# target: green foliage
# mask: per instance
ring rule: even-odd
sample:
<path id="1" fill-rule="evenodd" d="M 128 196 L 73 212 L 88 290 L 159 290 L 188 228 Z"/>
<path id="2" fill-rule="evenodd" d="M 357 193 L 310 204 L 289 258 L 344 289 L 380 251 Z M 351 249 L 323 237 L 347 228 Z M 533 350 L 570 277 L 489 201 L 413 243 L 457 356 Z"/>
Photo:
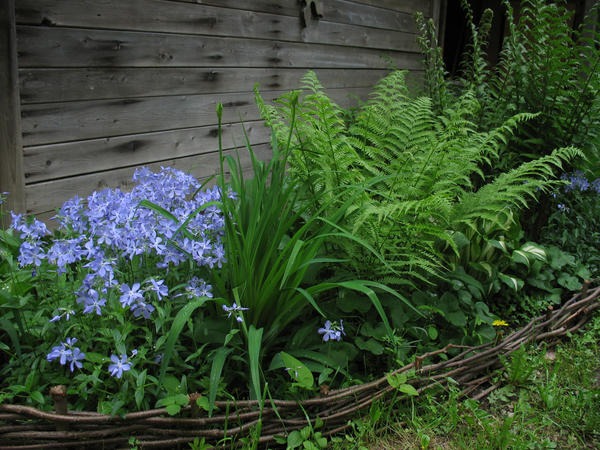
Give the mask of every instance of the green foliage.
<path id="1" fill-rule="evenodd" d="M 463 59 L 462 72 L 457 80 L 444 79 L 440 76 L 444 71 L 442 58 L 435 57 L 437 45 L 433 24 L 420 19 L 421 42 L 426 64 L 425 88 L 427 93 L 434 93 L 435 109 L 441 110 L 468 93 L 476 98 L 481 107 L 474 121 L 478 130 L 486 131 L 497 127 L 517 113 L 529 112 L 537 115 L 517 129 L 507 145 L 501 148 L 497 162 L 485 170 L 486 177 L 495 177 L 498 173 L 513 169 L 523 162 L 548 154 L 555 148 L 575 146 L 581 149 L 582 156 L 568 163 L 596 177 L 600 163 L 600 29 L 597 25 L 599 4 L 595 4 L 577 29 L 572 28 L 573 15 L 564 1 L 526 0 L 516 4 L 505 0 L 507 34 L 504 40 L 498 64 L 490 68 L 486 56 L 487 36 L 490 29 L 491 11 L 485 11 L 479 24 L 474 23 L 472 11 L 466 1 L 462 2 L 471 38 Z M 552 211 L 552 202 L 543 195 L 540 202 L 529 210 L 522 223 L 529 240 L 543 240 L 540 230 L 545 226 Z M 585 238 L 578 241 L 585 247 Z"/>
<path id="2" fill-rule="evenodd" d="M 505 364 L 493 381 L 501 386 L 479 401 L 462 397 L 459 387 L 450 382 L 447 392 L 430 392 L 409 402 L 387 402 L 383 423 L 379 409 L 373 408 L 364 417 L 353 421 L 352 432 L 341 438 L 332 439 L 334 449 L 354 448 L 409 449 L 419 450 L 431 448 L 463 449 L 470 448 L 524 449 L 595 448 L 600 444 L 600 391 L 597 378 L 599 366 L 600 317 L 596 316 L 587 326 L 585 332 L 572 335 L 572 341 L 563 343 L 555 350 L 547 350 L 544 345 L 521 347 L 505 360 Z"/>
<path id="3" fill-rule="evenodd" d="M 486 56 L 487 36 L 490 30 L 491 12 L 486 9 L 479 24 L 474 23 L 471 9 L 466 1 L 462 2 L 471 36 L 470 44 L 463 58 L 463 70 L 458 83 L 453 82 L 454 91 L 473 93 L 482 107 L 476 123 L 479 129 L 488 130 L 498 126 L 517 113 L 527 112 L 539 114 L 521 127 L 509 147 L 503 149 L 499 170 L 514 168 L 521 162 L 547 154 L 554 148 L 573 145 L 582 149 L 592 167 L 598 167 L 600 124 L 599 116 L 600 62 L 599 37 L 597 25 L 598 4 L 594 6 L 578 30 L 573 30 L 571 26 L 572 14 L 563 1 L 527 0 L 520 3 L 516 11 L 510 2 L 505 0 L 507 36 L 504 40 L 499 63 L 494 67 L 489 67 Z M 427 89 L 448 92 L 453 89 L 438 86 L 449 83 L 431 75 L 426 77 Z M 439 73 L 443 64 L 441 60 L 428 58 L 426 73 L 431 74 Z M 422 26 L 421 39 L 425 46 L 434 46 L 433 35 Z M 445 95 L 440 102 L 443 106 L 455 100 L 452 95 Z"/>
<path id="4" fill-rule="evenodd" d="M 565 179 L 570 180 L 570 184 L 561 189 L 556 190 L 551 197 L 550 206 L 550 213 L 547 224 L 543 229 L 541 234 L 543 242 L 548 245 L 556 246 L 574 256 L 578 264 L 583 262 L 590 271 L 590 278 L 594 279 L 600 276 L 600 219 L 600 177 L 590 181 L 581 171 L 570 175 L 564 175 Z"/>
<path id="5" fill-rule="evenodd" d="M 500 175 L 480 188 L 474 181 L 483 179 L 482 167 L 496 162 L 500 152 L 520 123 L 535 118 L 530 114 L 520 114 L 509 117 L 497 127 L 485 132 L 478 131 L 473 120 L 481 109 L 474 96 L 468 93 L 436 115 L 430 98 L 410 98 L 404 80 L 404 72 L 397 71 L 390 74 L 376 85 L 369 101 L 357 110 L 349 124 L 345 122 L 342 110 L 326 96 L 314 73 L 310 72 L 304 78 L 305 94 L 296 108 L 297 92 L 283 97 L 277 106 L 266 105 L 258 95 L 259 107 L 267 123 L 273 130 L 277 142 L 289 142 L 292 149 L 289 160 L 291 176 L 301 188 L 300 195 L 311 211 L 327 211 L 323 204 L 345 205 L 345 214 L 339 223 L 383 256 L 383 261 L 348 241 L 340 243 L 329 240 L 326 244 L 350 262 L 348 269 L 360 277 L 368 270 L 369 276 L 396 285 L 424 282 L 439 274 L 447 264 L 446 254 L 440 251 L 440 243 L 452 253 L 457 253 L 454 232 L 472 229 L 480 231 L 485 222 L 501 222 L 505 215 L 524 207 L 541 190 L 546 190 L 557 184 L 552 171 L 581 153 L 577 149 L 569 147 L 556 150 L 550 155 L 528 162 Z"/>

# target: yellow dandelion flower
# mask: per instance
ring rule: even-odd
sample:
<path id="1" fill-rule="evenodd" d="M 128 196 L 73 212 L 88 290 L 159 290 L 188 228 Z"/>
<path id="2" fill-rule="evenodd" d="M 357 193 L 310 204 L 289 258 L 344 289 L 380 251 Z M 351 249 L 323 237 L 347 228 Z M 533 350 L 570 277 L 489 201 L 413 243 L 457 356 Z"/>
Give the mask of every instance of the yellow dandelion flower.
<path id="1" fill-rule="evenodd" d="M 508 323 L 506 321 L 502 320 L 494 320 L 492 323 L 493 326 L 496 327 L 507 327 L 508 325 Z"/>

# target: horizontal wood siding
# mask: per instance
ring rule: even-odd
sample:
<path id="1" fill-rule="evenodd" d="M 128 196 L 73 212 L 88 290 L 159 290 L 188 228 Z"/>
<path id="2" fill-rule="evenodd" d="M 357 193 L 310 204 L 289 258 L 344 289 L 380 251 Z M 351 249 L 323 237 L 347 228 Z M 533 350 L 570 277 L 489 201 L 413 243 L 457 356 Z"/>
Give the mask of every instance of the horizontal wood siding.
<path id="1" fill-rule="evenodd" d="M 0 4 L 0 197 L 1 204 L 7 191 L 9 193 L 7 203 L 0 206 L 0 211 L 21 210 L 25 209 L 25 198 L 23 170 L 22 146 L 20 128 L 20 111 L 17 69 L 16 34 L 15 29 L 14 0 L 3 0 Z M 0 227 L 8 225 L 9 216 L 0 215 Z"/>
<path id="2" fill-rule="evenodd" d="M 244 146 L 244 129 L 260 157 L 269 158 L 269 132 L 263 125 L 254 102 L 253 86 L 257 85 L 266 100 L 274 100 L 283 93 L 299 87 L 300 78 L 310 69 L 315 70 L 328 93 L 343 106 L 355 105 L 357 98 L 365 99 L 373 84 L 393 68 L 410 69 L 413 81 L 419 79 L 423 64 L 415 39 L 414 12 L 434 15 L 436 1 L 348 0 L 316 1 L 314 9 L 303 9 L 298 0 L 219 0 L 198 2 L 193 0 L 15 0 L 15 7 L 23 157 L 27 212 L 46 215 L 74 194 L 84 196 L 101 187 L 126 186 L 136 166 L 177 166 L 202 178 L 214 174 L 218 166 L 217 147 L 216 104 L 224 103 L 223 143 L 228 151 Z"/>

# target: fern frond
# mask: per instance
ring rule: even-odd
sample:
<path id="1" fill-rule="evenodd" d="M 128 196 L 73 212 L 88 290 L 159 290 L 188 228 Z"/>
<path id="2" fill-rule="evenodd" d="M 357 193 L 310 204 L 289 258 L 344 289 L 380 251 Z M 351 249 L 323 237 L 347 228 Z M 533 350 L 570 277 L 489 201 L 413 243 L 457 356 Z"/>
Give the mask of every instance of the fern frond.
<path id="1" fill-rule="evenodd" d="M 522 164 L 516 168 L 500 175 L 492 182 L 487 184 L 477 191 L 465 195 L 453 211 L 452 218 L 457 223 L 466 223 L 478 218 L 492 220 L 498 216 L 498 212 L 506 208 L 520 209 L 526 207 L 530 201 L 535 199 L 540 192 L 549 190 L 563 182 L 557 179 L 555 175 L 556 169 L 561 169 L 565 163 L 583 155 L 579 149 L 572 147 L 566 147 L 553 151 L 550 155 L 531 161 Z"/>

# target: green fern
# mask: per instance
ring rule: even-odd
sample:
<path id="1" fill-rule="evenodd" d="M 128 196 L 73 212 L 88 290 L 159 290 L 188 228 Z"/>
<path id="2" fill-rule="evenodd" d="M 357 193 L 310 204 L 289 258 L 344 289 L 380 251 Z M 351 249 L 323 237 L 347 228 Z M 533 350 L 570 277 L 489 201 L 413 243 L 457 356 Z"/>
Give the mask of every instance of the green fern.
<path id="1" fill-rule="evenodd" d="M 329 246 L 349 260 L 349 269 L 361 277 L 368 276 L 379 280 L 425 282 L 442 273 L 446 259 L 440 248 L 457 250 L 452 237 L 457 230 L 480 227 L 482 221 L 505 221 L 503 211 L 521 208 L 540 190 L 548 189 L 554 184 L 553 169 L 581 153 L 573 148 L 561 149 L 541 159 L 532 161 L 498 177 L 482 187 L 483 167 L 496 162 L 502 148 L 522 123 L 535 118 L 534 114 L 514 115 L 489 131 L 479 132 L 474 121 L 481 109 L 474 93 L 468 92 L 451 105 L 436 113 L 434 104 L 429 97 L 409 98 L 404 72 L 394 71 L 375 86 L 369 100 L 359 108 L 350 123 L 344 122 L 344 111 L 325 95 L 315 74 L 311 71 L 303 78 L 304 94 L 299 102 L 294 130 L 289 126 L 290 102 L 286 95 L 275 106 L 266 106 L 257 93 L 260 108 L 276 139 L 281 142 L 292 135 L 289 174 L 300 188 L 300 196 L 314 210 L 321 210 L 325 204 L 345 205 L 346 212 L 341 225 L 371 247 L 375 253 L 350 242 L 329 242 Z"/>

